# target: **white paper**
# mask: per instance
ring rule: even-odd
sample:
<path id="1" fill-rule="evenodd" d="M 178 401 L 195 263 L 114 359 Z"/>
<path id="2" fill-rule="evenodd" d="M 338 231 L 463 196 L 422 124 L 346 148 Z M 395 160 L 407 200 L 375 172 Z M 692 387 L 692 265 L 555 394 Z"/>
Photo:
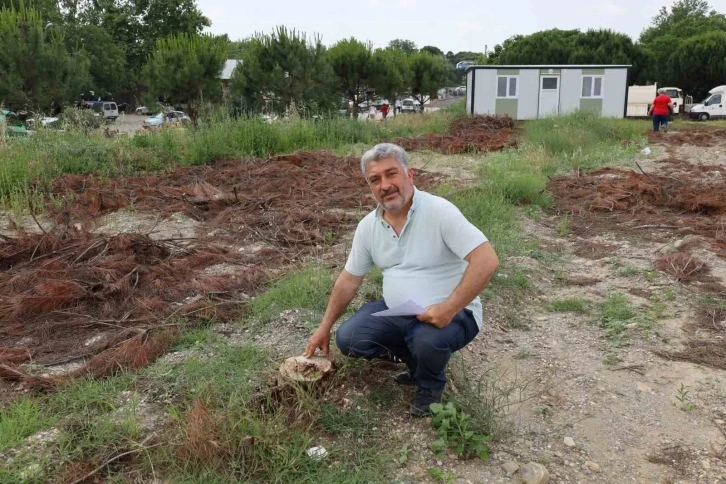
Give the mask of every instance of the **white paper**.
<path id="1" fill-rule="evenodd" d="M 400 305 L 389 309 L 377 312 L 372 314 L 372 316 L 415 316 L 423 314 L 427 311 L 424 308 L 415 302 L 409 299 Z"/>

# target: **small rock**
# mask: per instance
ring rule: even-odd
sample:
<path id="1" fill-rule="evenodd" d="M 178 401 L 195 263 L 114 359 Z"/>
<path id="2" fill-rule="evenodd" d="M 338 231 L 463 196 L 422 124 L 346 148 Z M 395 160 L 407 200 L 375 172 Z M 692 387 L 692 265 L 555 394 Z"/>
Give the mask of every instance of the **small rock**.
<path id="1" fill-rule="evenodd" d="M 571 448 L 576 446 L 574 439 L 570 437 L 565 437 L 563 441 L 565 446 L 569 447 Z"/>
<path id="2" fill-rule="evenodd" d="M 506 462 L 501 466 L 503 470 L 504 470 L 508 477 L 510 477 L 520 469 L 518 468 L 520 468 L 518 464 L 514 462 Z"/>
<path id="3" fill-rule="evenodd" d="M 702 463 L 702 467 L 706 470 L 710 470 L 711 468 L 710 462 L 706 460 L 705 460 L 700 463 Z"/>
<path id="4" fill-rule="evenodd" d="M 546 484 L 549 480 L 549 473 L 545 467 L 539 463 L 529 462 L 521 468 L 521 472 L 522 482 L 525 484 Z"/>
<path id="5" fill-rule="evenodd" d="M 326 449 L 324 447 L 320 446 L 314 446 L 316 447 L 309 448 L 306 452 L 308 456 L 316 460 L 324 458 L 328 453 Z"/>
<path id="6" fill-rule="evenodd" d="M 596 473 L 601 473 L 602 471 L 601 466 L 598 464 L 594 462 L 590 461 L 585 461 L 585 466 L 590 470 Z"/>
<path id="7" fill-rule="evenodd" d="M 653 389 L 651 387 L 644 383 L 638 383 L 637 387 L 637 391 L 643 393 L 654 393 Z"/>

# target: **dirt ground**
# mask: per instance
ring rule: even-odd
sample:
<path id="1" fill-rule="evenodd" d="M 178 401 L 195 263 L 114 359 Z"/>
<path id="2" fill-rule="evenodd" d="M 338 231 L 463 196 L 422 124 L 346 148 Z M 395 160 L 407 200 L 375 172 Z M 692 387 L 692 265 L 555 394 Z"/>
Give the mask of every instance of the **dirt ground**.
<path id="1" fill-rule="evenodd" d="M 726 137 L 714 146 L 713 134 L 674 132 L 651 143 L 655 154 L 639 156 L 626 171 L 605 171 L 599 175 L 579 174 L 553 181 L 563 185 L 582 182 L 591 189 L 577 200 L 570 187 L 558 195 L 556 208 L 536 219 L 527 218 L 522 237 L 542 242 L 542 251 L 553 259 L 518 257 L 509 264 L 526 271 L 534 287 L 533 294 L 512 316 L 508 303 L 497 296 L 485 303 L 485 329 L 461 354 L 470 382 L 485 381 L 498 387 L 482 393 L 485 400 L 507 389 L 512 392 L 504 437 L 492 445 L 492 458 L 486 463 L 476 460 L 460 461 L 453 454 L 440 460 L 428 448 L 435 437 L 429 422 L 412 419 L 405 413 L 413 391 L 397 388 L 386 380 L 400 370 L 382 362 L 363 366 L 359 380 L 350 380 L 349 388 L 334 401 L 348 402 L 379 392 L 391 400 L 381 404 L 389 417 L 378 424 L 394 450 L 408 443 L 411 449 L 408 461 L 399 468 L 397 482 L 434 482 L 426 470 L 433 467 L 448 471 L 453 483 L 497 483 L 522 482 L 521 468 L 531 462 L 544 465 L 553 483 L 726 483 L 726 354 L 726 315 L 709 306 L 707 298 L 725 299 L 726 263 L 723 252 L 724 213 L 718 193 L 726 175 Z M 288 311 L 263 331 L 252 336 L 234 331 L 225 333 L 235 341 L 254 341 L 287 356 L 303 350 L 306 338 L 321 316 L 307 311 Z M 599 210 L 587 204 L 598 199 L 598 180 L 631 182 L 641 176 L 662 188 L 663 193 L 635 195 L 621 210 Z M 613 294 L 622 294 L 637 313 L 649 316 L 629 323 L 624 336 L 628 341 L 611 342 L 597 320 L 597 306 Z M 658 263 L 673 254 L 688 254 L 708 267 L 687 277 Z M 553 301 L 578 298 L 590 304 L 588 313 L 556 312 L 548 308 Z M 448 158 L 449 164 L 469 173 L 479 165 L 462 156 Z M 683 202 L 682 196 L 696 194 L 715 203 L 713 209 Z M 428 162 L 445 172 L 446 157 L 433 156 Z M 560 235 L 564 217 L 570 222 L 570 233 Z M 707 358 L 694 350 L 706 343 Z M 319 442 L 334 448 L 335 440 Z M 708 144 L 683 140 L 708 140 Z"/>
<path id="2" fill-rule="evenodd" d="M 726 316 L 710 307 L 707 298 L 723 298 L 726 285 L 726 191 L 726 138 L 717 131 L 675 131 L 650 143 L 654 154 L 641 156 L 627 171 L 610 170 L 553 179 L 556 207 L 537 218 L 526 218 L 522 238 L 541 241 L 544 258 L 519 257 L 509 263 L 526 271 L 534 290 L 513 309 L 498 295 L 485 302 L 485 329 L 460 355 L 471 381 L 494 381 L 514 389 L 503 439 L 493 444 L 489 462 L 435 457 L 428 447 L 435 437 L 429 421 L 412 419 L 405 411 L 412 392 L 385 381 L 397 368 L 381 363 L 360 366 L 357 381 L 334 398 L 342 405 L 374 390 L 394 397 L 379 404 L 387 409 L 387 420 L 372 429 L 386 435 L 394 448 L 410 443 L 410 459 L 398 469 L 397 482 L 429 482 L 428 467 L 450 470 L 453 483 L 521 483 L 521 471 L 507 472 L 533 461 L 546 467 L 553 483 L 726 483 L 726 368 L 719 352 L 726 348 Z M 165 319 L 181 308 L 206 314 L 218 301 L 244 299 L 269 273 L 240 281 L 237 277 L 260 265 L 272 274 L 312 255 L 329 254 L 331 264 L 341 263 L 354 219 L 370 205 L 362 178 L 345 187 L 345 194 L 336 198 L 326 177 L 335 166 L 354 180 L 355 160 L 298 156 L 180 169 L 161 178 L 153 176 L 112 180 L 70 176 L 56 182 L 55 195 L 65 203 L 54 205 L 48 218 L 5 221 L 0 233 L 14 240 L 2 242 L 3 286 L 13 289 L 0 300 L 0 334 L 5 348 L 0 394 L 28 386 L 53 385 L 52 374 L 36 381 L 6 371 L 21 369 L 28 358 L 49 364 L 70 356 L 105 356 L 91 367 L 104 369 L 120 355 L 106 353 L 125 341 L 147 348 L 142 357 L 151 360 L 163 352 L 165 340 L 147 332 L 159 323 L 148 314 L 155 306 Z M 256 342 L 283 356 L 300 353 L 320 315 L 292 309 L 256 332 L 223 321 L 214 327 L 233 344 Z M 424 152 L 414 154 L 414 164 L 434 173 L 422 176 L 420 188 L 432 187 L 452 175 L 468 180 L 485 155 L 446 156 Z M 618 346 L 597 323 L 597 305 L 614 293 L 622 294 L 637 313 L 650 315 L 628 324 Z M 72 323 L 85 325 L 86 331 L 57 351 L 47 342 L 55 324 Z M 587 313 L 550 311 L 551 302 L 576 297 L 589 303 Z M 67 314 L 52 320 L 30 309 L 36 301 L 22 296 L 43 297 L 44 307 Z M 152 284 L 185 265 L 183 284 Z M 36 324 L 21 329 L 15 322 L 29 314 Z M 122 294 L 113 307 L 97 295 Z M 146 278 L 133 274 L 133 265 L 150 267 Z M 282 194 L 269 188 L 289 183 L 296 188 Z M 188 353 L 166 355 L 168 361 L 182 362 Z M 59 283 L 52 287 L 36 283 L 51 276 Z M 156 305 L 139 305 L 137 301 L 154 297 Z M 54 222 L 65 228 L 59 233 L 49 230 Z M 27 233 L 16 239 L 18 226 L 26 227 Z M 204 293 L 204 304 L 193 297 Z M 708 347 L 706 358 L 697 350 Z"/>

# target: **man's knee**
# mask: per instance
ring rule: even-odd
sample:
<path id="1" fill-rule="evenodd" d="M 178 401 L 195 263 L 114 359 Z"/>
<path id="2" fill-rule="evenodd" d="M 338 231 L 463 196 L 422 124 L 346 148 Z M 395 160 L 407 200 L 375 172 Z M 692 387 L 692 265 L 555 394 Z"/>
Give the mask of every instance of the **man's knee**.
<path id="1" fill-rule="evenodd" d="M 423 328 L 414 336 L 410 350 L 415 357 L 420 361 L 425 360 L 428 355 L 436 354 L 448 350 L 448 346 L 445 341 L 441 341 L 438 332 L 433 328 Z"/>
<path id="2" fill-rule="evenodd" d="M 354 321 L 349 320 L 342 324 L 336 333 L 335 343 L 343 355 L 353 357 L 368 357 L 373 348 L 373 342 L 363 338 Z"/>
<path id="3" fill-rule="evenodd" d="M 350 325 L 342 324 L 336 333 L 335 341 L 336 345 L 343 355 L 349 356 L 353 356 L 351 353 L 351 348 L 353 345 L 352 331 L 350 329 Z"/>

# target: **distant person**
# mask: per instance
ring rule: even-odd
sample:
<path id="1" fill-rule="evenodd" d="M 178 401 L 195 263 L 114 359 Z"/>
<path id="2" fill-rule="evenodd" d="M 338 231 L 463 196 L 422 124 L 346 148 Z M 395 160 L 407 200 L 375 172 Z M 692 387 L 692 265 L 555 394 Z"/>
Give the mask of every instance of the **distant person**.
<path id="1" fill-rule="evenodd" d="M 652 115 L 653 125 L 653 132 L 658 133 L 662 125 L 665 132 L 667 132 L 669 116 L 673 109 L 673 103 L 670 97 L 666 93 L 666 89 L 658 89 L 658 94 L 654 100 L 648 114 Z"/>
<path id="2" fill-rule="evenodd" d="M 369 111 L 369 119 L 373 119 L 374 120 L 376 119 L 377 111 L 375 107 L 376 106 L 370 106 Z"/>
<path id="3" fill-rule="evenodd" d="M 401 100 L 397 100 L 395 106 L 396 107 L 396 111 L 400 114 L 402 110 L 402 102 Z"/>
<path id="4" fill-rule="evenodd" d="M 319 348 L 328 356 L 332 327 L 353 300 L 366 274 L 376 265 L 383 270 L 382 300 L 366 303 L 337 330 L 335 342 L 345 356 L 398 361 L 407 364 L 407 370 L 394 377 L 395 383 L 419 387 L 409 410 L 415 417 L 429 415 L 431 404 L 440 402 L 447 380 L 445 368 L 452 354 L 469 344 L 479 332 L 482 324 L 482 307 L 479 295 L 489 282 L 498 266 L 498 259 L 488 239 L 449 201 L 417 189 L 406 152 L 397 145 L 383 143 L 375 146 L 363 155 L 360 168 L 379 206 L 363 218 L 356 229 L 348 259 L 334 286 L 321 324 L 310 339 L 304 354 L 311 358 Z M 399 315 L 374 315 L 379 312 L 401 305 L 412 299 L 424 310 L 400 311 Z"/>
<path id="5" fill-rule="evenodd" d="M 386 119 L 389 109 L 389 105 L 384 103 L 381 108 L 381 111 L 383 119 Z"/>

